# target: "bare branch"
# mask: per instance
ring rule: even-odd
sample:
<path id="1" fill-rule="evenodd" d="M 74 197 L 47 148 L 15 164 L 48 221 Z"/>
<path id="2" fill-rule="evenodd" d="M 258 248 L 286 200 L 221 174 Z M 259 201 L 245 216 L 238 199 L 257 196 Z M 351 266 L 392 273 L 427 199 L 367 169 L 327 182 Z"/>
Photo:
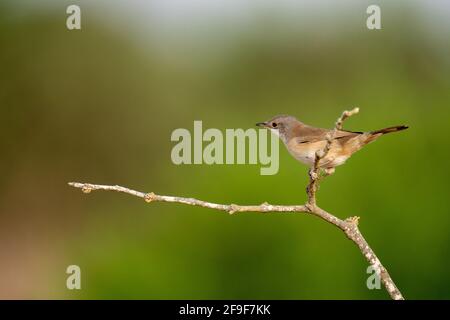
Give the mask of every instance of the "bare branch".
<path id="1" fill-rule="evenodd" d="M 192 198 L 188 198 L 173 196 L 158 195 L 153 193 L 145 193 L 120 186 L 99 185 L 93 184 L 73 182 L 69 182 L 68 184 L 73 187 L 82 189 L 83 193 L 90 193 L 91 191 L 100 190 L 113 191 L 125 193 L 144 199 L 147 202 L 171 202 L 203 207 L 228 212 L 230 215 L 238 212 L 283 212 L 287 213 L 292 212 L 307 212 L 308 208 L 303 205 L 294 205 L 290 206 L 278 205 L 271 205 L 267 203 L 263 203 L 260 205 L 250 205 L 244 206 L 233 204 L 226 205 L 224 204 L 218 204 L 204 201 Z"/>
<path id="2" fill-rule="evenodd" d="M 286 206 L 287 205 L 275 205 L 264 203 L 257 205 L 252 205 L 220 204 L 208 202 L 192 198 L 159 195 L 152 193 L 145 193 L 120 186 L 100 185 L 86 183 L 70 182 L 69 185 L 73 187 L 82 189 L 83 193 L 88 193 L 98 190 L 114 191 L 124 193 L 144 199 L 147 202 L 171 202 L 203 207 L 227 212 L 233 214 L 243 212 L 253 212 L 268 213 L 272 212 L 283 213 L 304 213 L 314 215 L 334 225 L 343 231 L 347 236 L 351 240 L 357 245 L 370 264 L 374 266 L 374 270 L 376 271 L 391 297 L 397 300 L 402 300 L 403 298 L 390 276 L 373 251 L 369 246 L 358 229 L 358 217 L 342 220 L 315 205 L 311 206 L 311 204 Z"/>

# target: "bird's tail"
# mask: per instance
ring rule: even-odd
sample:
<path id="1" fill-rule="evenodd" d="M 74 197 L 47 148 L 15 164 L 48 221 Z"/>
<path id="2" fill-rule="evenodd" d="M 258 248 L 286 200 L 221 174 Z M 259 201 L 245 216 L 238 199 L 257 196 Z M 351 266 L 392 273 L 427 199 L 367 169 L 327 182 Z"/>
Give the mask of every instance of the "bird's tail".
<path id="1" fill-rule="evenodd" d="M 395 132 L 407 129 L 409 127 L 407 126 L 401 125 L 403 126 L 395 126 L 382 129 L 369 132 L 363 135 L 363 140 L 362 145 L 365 145 L 371 142 L 376 140 L 381 136 L 388 133 Z"/>
<path id="2" fill-rule="evenodd" d="M 407 129 L 408 127 L 409 126 L 402 125 L 400 126 L 395 126 L 382 129 L 373 131 L 371 132 L 370 133 L 374 135 L 377 134 L 385 134 L 393 132 L 395 132 Z"/>

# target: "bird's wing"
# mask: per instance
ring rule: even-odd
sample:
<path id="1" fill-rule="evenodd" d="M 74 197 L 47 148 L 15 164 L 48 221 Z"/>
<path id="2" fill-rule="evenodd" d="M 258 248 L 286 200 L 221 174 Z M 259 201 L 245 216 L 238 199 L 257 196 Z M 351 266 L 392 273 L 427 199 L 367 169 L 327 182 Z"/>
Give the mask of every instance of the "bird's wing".
<path id="1" fill-rule="evenodd" d="M 305 126 L 297 133 L 297 137 L 295 138 L 297 143 L 304 143 L 317 142 L 327 140 L 328 134 L 332 134 L 332 130 L 312 127 L 310 126 Z M 343 142 L 358 135 L 362 134 L 362 132 L 355 132 L 343 130 L 339 130 L 334 134 L 334 139 L 339 140 Z"/>

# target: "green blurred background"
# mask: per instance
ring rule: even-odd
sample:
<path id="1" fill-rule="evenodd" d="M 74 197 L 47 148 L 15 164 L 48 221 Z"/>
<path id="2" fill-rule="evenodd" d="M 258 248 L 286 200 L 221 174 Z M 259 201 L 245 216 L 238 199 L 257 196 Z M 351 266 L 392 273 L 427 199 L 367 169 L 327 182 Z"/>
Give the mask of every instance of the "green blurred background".
<path id="1" fill-rule="evenodd" d="M 337 228 L 308 215 L 242 214 L 233 216 L 206 209 L 166 203 L 149 204 L 130 196 L 101 191 L 86 195 L 67 186 L 68 181 L 115 184 L 162 194 L 195 197 L 218 203 L 258 204 L 264 201 L 280 204 L 302 204 L 306 198 L 307 168 L 297 163 L 280 145 L 280 172 L 273 176 L 260 176 L 260 165 L 174 165 L 171 161 L 171 132 L 178 127 L 192 129 L 194 120 L 203 120 L 204 128 L 247 128 L 276 114 L 287 113 L 316 126 L 331 127 L 342 110 L 358 106 L 362 112 L 345 123 L 348 130 L 370 130 L 398 124 L 409 124 L 410 130 L 383 138 L 361 151 L 321 184 L 319 205 L 340 217 L 361 216 L 359 227 L 407 299 L 450 299 L 450 206 L 448 192 L 449 171 L 450 67 L 450 4 L 444 1 L 321 1 L 165 1 L 2 1 L 0 5 L 0 167 L 0 298 L 41 298 L 262 299 L 388 299 L 385 289 L 367 290 L 367 263 L 359 251 Z M 78 3 L 82 12 L 82 31 L 66 30 L 66 7 Z M 81 266 L 83 290 L 66 290 L 66 267 L 72 264 Z M 366 29 L 367 5 L 379 4 L 382 11 L 382 31 Z"/>

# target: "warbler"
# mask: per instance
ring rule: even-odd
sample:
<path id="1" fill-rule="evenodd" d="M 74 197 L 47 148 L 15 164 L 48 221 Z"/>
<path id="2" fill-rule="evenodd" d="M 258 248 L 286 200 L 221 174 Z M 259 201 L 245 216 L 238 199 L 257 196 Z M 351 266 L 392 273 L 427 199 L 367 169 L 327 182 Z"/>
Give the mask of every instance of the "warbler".
<path id="1" fill-rule="evenodd" d="M 290 154 L 297 160 L 313 168 L 316 161 L 316 155 L 322 151 L 326 146 L 328 142 L 328 137 L 332 136 L 332 140 L 328 151 L 318 162 L 318 167 L 332 172 L 335 167 L 343 164 L 357 151 L 369 143 L 374 141 L 384 134 L 405 130 L 409 127 L 404 125 L 390 127 L 378 130 L 366 132 L 359 132 L 343 130 L 333 130 L 314 127 L 303 123 L 292 116 L 288 115 L 278 115 L 267 121 L 258 123 L 256 125 L 270 130 L 282 140 Z"/>

